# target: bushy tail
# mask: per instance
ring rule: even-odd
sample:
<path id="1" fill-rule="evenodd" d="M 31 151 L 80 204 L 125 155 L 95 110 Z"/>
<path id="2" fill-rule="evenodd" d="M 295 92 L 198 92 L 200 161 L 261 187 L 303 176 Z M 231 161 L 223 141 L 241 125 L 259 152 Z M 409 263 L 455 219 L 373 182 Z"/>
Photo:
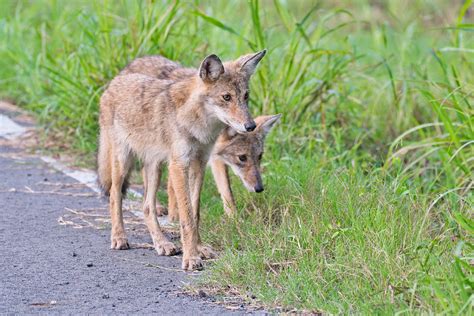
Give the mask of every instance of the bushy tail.
<path id="1" fill-rule="evenodd" d="M 103 194 L 106 196 L 109 196 L 112 183 L 112 154 L 113 156 L 111 142 L 108 136 L 105 132 L 101 131 L 99 138 L 99 143 L 97 159 L 97 164 L 98 168 L 97 172 L 98 176 L 98 182 Z M 129 176 L 129 171 L 125 176 L 121 189 L 123 195 L 127 190 L 129 184 L 128 180 Z"/>
<path id="2" fill-rule="evenodd" d="M 103 194 L 109 197 L 110 190 L 112 183 L 112 150 L 110 141 L 104 131 L 100 131 L 97 161 L 97 166 L 98 182 Z"/>

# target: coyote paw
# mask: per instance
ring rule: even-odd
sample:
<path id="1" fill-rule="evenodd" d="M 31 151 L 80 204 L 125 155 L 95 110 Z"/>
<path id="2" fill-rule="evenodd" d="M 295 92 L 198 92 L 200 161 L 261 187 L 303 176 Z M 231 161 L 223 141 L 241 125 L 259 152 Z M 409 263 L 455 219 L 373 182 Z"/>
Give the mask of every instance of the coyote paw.
<path id="1" fill-rule="evenodd" d="M 130 248 L 127 238 L 123 237 L 112 237 L 111 242 L 111 249 L 120 250 L 125 250 Z"/>
<path id="2" fill-rule="evenodd" d="M 168 215 L 168 209 L 165 207 L 161 205 L 156 205 L 157 216 L 161 216 Z"/>
<path id="3" fill-rule="evenodd" d="M 164 241 L 155 244 L 155 248 L 159 255 L 162 256 L 169 256 L 176 255 L 179 251 L 178 247 L 173 243 L 168 241 Z"/>
<path id="4" fill-rule="evenodd" d="M 202 261 L 200 257 L 191 257 L 187 258 L 183 257 L 182 265 L 182 269 L 185 270 L 189 271 L 198 270 L 202 270 L 203 268 Z"/>
<path id="5" fill-rule="evenodd" d="M 198 250 L 199 254 L 202 259 L 212 259 L 217 257 L 217 253 L 210 247 L 202 245 L 198 245 Z"/>

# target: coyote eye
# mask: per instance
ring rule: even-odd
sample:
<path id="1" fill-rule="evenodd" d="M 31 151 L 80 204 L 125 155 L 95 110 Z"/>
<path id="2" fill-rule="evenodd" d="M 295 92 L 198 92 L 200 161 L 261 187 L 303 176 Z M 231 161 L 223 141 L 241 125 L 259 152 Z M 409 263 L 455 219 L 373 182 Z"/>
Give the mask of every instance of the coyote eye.
<path id="1" fill-rule="evenodd" d="M 239 155 L 238 157 L 241 162 L 245 162 L 247 159 L 246 155 Z"/>
<path id="2" fill-rule="evenodd" d="M 231 95 L 229 94 L 225 94 L 222 96 L 225 101 L 230 101 L 231 99 Z"/>
<path id="3" fill-rule="evenodd" d="M 259 162 L 262 158 L 263 154 L 261 154 L 263 153 L 259 154 L 258 158 Z"/>
<path id="4" fill-rule="evenodd" d="M 247 91 L 244 96 L 244 99 L 247 100 L 248 100 L 249 96 L 249 92 Z"/>

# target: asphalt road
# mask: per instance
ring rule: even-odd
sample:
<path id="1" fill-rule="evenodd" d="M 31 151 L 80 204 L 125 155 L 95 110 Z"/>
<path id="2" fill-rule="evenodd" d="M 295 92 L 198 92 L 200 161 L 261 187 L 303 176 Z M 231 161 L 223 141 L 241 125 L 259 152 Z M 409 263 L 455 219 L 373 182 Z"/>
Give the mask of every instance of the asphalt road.
<path id="1" fill-rule="evenodd" d="M 120 251 L 109 249 L 110 232 L 107 211 L 107 202 L 92 191 L 64 174 L 51 168 L 38 157 L 25 155 L 22 150 L 0 145 L 0 314 L 10 313 L 19 314 L 45 313 L 72 314 L 150 313 L 167 314 L 201 314 L 246 313 L 246 310 L 231 311 L 213 302 L 213 297 L 191 296 L 183 293 L 183 286 L 193 281 L 195 277 L 180 270 L 181 257 L 161 257 L 153 250 L 146 247 L 151 241 L 141 220 L 127 211 L 126 225 L 132 249 Z"/>

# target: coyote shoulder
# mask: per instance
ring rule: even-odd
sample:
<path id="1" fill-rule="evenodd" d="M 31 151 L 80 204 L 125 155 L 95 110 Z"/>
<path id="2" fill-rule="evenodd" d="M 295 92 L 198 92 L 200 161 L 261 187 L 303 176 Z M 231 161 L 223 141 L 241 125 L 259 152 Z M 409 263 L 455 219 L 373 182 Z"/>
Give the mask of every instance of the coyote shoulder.
<path id="1" fill-rule="evenodd" d="M 100 101 L 98 171 L 100 183 L 104 191 L 110 193 L 109 204 L 112 222 L 111 245 L 112 249 L 125 249 L 129 247 L 124 228 L 122 213 L 122 189 L 130 171 L 134 155 L 143 161 L 145 178 L 144 217 L 156 250 L 160 255 L 174 255 L 177 251 L 176 246 L 168 240 L 162 232 L 156 217 L 156 192 L 159 182 L 158 172 L 160 163 L 168 160 L 171 183 L 174 190 L 179 213 L 183 254 L 182 268 L 187 270 L 200 269 L 202 265 L 201 257 L 206 257 L 213 251 L 202 245 L 199 235 L 199 201 L 204 171 L 213 146 L 218 136 L 225 126 L 230 126 L 239 133 L 252 132 L 257 127 L 248 110 L 249 80 L 259 61 L 265 56 L 265 51 L 257 53 L 243 56 L 235 61 L 222 63 L 216 55 L 211 55 L 205 58 L 197 70 L 179 67 L 160 78 L 155 78 L 142 74 L 133 74 L 123 73 L 114 78 L 102 96 Z M 174 63 L 163 58 L 164 63 Z"/>

